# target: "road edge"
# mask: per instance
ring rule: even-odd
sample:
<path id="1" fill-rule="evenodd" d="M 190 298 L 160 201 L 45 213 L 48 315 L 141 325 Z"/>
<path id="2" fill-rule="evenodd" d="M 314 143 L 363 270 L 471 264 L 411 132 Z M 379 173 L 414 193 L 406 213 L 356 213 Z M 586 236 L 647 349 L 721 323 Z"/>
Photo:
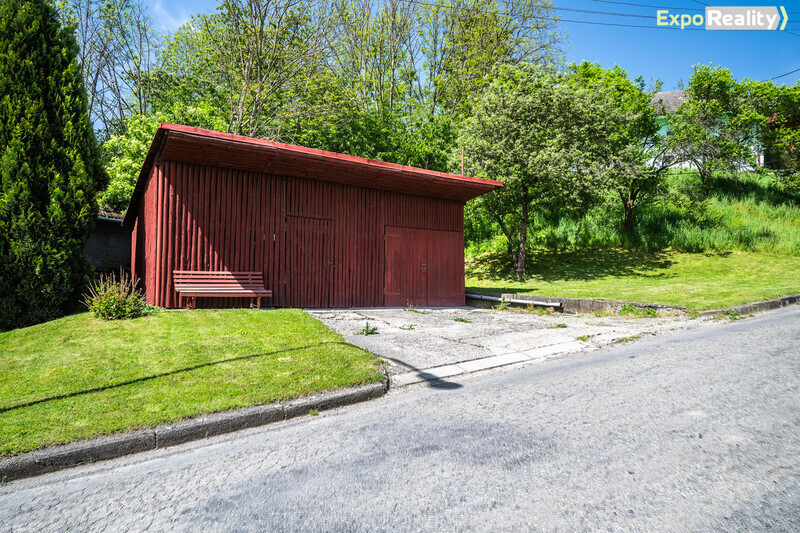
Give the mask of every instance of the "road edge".
<path id="1" fill-rule="evenodd" d="M 322 411 L 371 400 L 385 395 L 388 388 L 388 379 L 385 374 L 381 382 L 328 391 L 286 401 L 203 415 L 149 428 L 44 448 L 0 459 L 0 483 L 31 477 L 81 465 L 120 457 L 145 451 L 159 449 L 209 437 L 260 426 Z"/>

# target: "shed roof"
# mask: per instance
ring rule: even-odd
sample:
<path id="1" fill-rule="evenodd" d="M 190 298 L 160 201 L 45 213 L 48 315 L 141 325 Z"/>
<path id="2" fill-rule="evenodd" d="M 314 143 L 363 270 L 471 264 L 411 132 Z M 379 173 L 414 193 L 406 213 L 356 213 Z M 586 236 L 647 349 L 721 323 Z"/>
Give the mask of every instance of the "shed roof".
<path id="1" fill-rule="evenodd" d="M 232 168 L 327 181 L 418 195 L 465 201 L 476 197 L 502 186 L 501 182 L 445 173 L 254 138 L 162 122 L 155 135 L 138 178 L 123 224 L 127 226 L 134 222 L 147 180 L 156 161 L 175 161 Z"/>

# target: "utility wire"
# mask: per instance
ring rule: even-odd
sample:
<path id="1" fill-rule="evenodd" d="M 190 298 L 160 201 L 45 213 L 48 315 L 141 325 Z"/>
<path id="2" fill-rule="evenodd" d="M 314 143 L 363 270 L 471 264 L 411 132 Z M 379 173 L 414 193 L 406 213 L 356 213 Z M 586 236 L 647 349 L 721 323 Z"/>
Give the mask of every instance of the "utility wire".
<path id="1" fill-rule="evenodd" d="M 768 79 L 767 81 L 769 81 L 781 78 L 792 74 L 798 72 L 800 72 L 800 68 L 794 70 Z"/>
<path id="2" fill-rule="evenodd" d="M 700 11 L 704 12 L 704 9 L 684 7 L 671 7 L 659 5 L 649 5 L 634 3 L 614 1 L 615 0 L 591 0 L 595 2 L 630 6 L 651 8 L 662 9 L 671 9 L 691 11 Z"/>
<path id="3" fill-rule="evenodd" d="M 664 30 L 682 30 L 678 28 L 659 26 L 640 25 L 593 21 L 559 18 L 557 22 L 563 22 L 583 24 L 619 27 L 625 27 Z M 444 9 L 457 9 L 457 6 L 450 6 L 416 0 L 407 0 L 408 3 Z M 610 12 L 602 12 L 602 14 L 620 16 L 634 16 L 644 18 L 653 18 L 649 16 L 625 14 Z M 600 14 L 600 12 L 593 12 L 589 10 L 582 10 L 563 8 L 553 6 L 553 9 L 558 9 L 572 11 L 587 12 Z M 542 20 L 554 20 L 550 17 L 534 15 L 530 18 Z M 702 31 L 702 28 L 689 28 L 681 31 Z M 500 12 L 498 14 L 508 15 L 508 13 Z"/>
<path id="4" fill-rule="evenodd" d="M 652 19 L 654 17 L 652 15 L 648 15 L 634 14 L 614 12 L 602 11 L 589 10 L 574 8 L 569 8 L 557 6 L 552 6 L 552 8 L 557 10 L 574 12 L 592 14 L 615 16 L 631 17 Z"/>

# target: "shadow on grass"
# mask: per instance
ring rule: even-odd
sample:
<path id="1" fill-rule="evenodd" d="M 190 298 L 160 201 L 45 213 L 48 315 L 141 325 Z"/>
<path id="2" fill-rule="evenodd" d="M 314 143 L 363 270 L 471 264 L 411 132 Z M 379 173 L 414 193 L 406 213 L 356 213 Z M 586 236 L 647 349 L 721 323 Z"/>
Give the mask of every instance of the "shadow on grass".
<path id="1" fill-rule="evenodd" d="M 652 253 L 633 250 L 617 249 L 578 249 L 566 251 L 533 250 L 528 255 L 526 262 L 527 282 L 534 281 L 544 282 L 577 280 L 584 281 L 613 277 L 635 276 L 662 277 L 666 276 L 665 270 L 673 264 L 667 252 Z M 518 282 L 513 272 L 508 256 L 501 252 L 488 252 L 468 261 L 465 274 L 469 277 L 490 281 Z M 514 292 L 531 292 L 537 289 L 514 288 Z M 503 288 L 492 288 L 492 292 L 503 291 Z"/>
<path id="2" fill-rule="evenodd" d="M 6 407 L 0 408 L 0 414 L 19 409 L 33 406 L 51 401 L 55 401 L 113 389 L 160 378 L 171 376 L 207 367 L 233 362 L 248 360 L 262 357 L 307 349 L 325 345 L 347 345 L 347 342 L 322 342 L 298 347 L 289 348 L 266 353 L 253 354 L 204 363 L 175 370 L 138 378 L 122 382 L 44 398 Z"/>

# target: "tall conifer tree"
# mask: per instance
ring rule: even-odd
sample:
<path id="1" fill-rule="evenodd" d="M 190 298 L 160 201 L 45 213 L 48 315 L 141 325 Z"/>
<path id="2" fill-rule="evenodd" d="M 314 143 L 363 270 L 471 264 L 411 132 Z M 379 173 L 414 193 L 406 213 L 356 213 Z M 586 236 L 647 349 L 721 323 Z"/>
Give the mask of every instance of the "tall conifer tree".
<path id="1" fill-rule="evenodd" d="M 0 12 L 0 330 L 33 324 L 58 317 L 73 306 L 88 280 L 90 268 L 83 253 L 84 246 L 97 215 L 96 195 L 106 185 L 107 177 L 100 164 L 99 150 L 87 112 L 87 98 L 80 74 L 76 41 L 70 29 L 61 27 L 56 10 L 47 0 L 1 0 Z"/>

